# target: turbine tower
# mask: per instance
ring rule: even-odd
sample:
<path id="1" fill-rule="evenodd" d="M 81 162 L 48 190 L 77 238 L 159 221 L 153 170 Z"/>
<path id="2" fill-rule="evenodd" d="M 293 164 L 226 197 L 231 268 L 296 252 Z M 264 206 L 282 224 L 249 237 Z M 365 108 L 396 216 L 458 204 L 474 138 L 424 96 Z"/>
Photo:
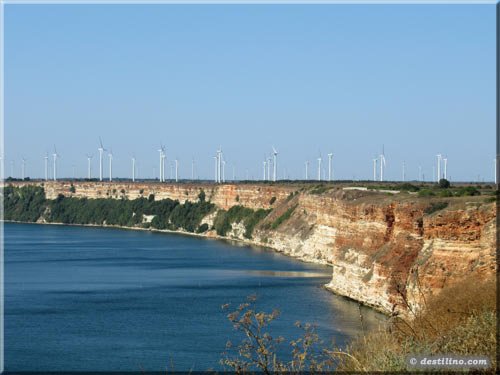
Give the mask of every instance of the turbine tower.
<path id="1" fill-rule="evenodd" d="M 266 181 L 266 167 L 267 163 L 265 159 L 263 162 L 263 180 Z"/>
<path id="2" fill-rule="evenodd" d="M 328 156 L 328 181 L 331 181 L 332 179 L 332 163 L 333 153 L 329 153 Z"/>
<path id="3" fill-rule="evenodd" d="M 305 180 L 308 180 L 309 179 L 308 175 L 308 171 L 309 161 L 305 161 Z"/>
<path id="4" fill-rule="evenodd" d="M 48 160 L 49 158 L 48 153 L 47 151 L 45 157 L 44 155 L 45 169 L 45 181 L 48 181 Z"/>
<path id="5" fill-rule="evenodd" d="M 437 177 L 436 182 L 440 182 L 439 181 L 441 178 L 441 164 L 442 156 L 441 154 L 437 154 Z"/>
<path id="6" fill-rule="evenodd" d="M 110 151 L 108 155 L 109 159 L 109 180 L 111 183 L 112 179 L 112 162 L 113 158 L 112 149 L 110 149 Z"/>
<path id="7" fill-rule="evenodd" d="M 272 146 L 273 152 L 273 181 L 275 182 L 277 178 L 277 157 L 278 153 L 274 146 Z"/>
<path id="8" fill-rule="evenodd" d="M 321 164 L 322 160 L 321 153 L 317 160 L 318 162 L 318 181 L 321 181 Z"/>
<path id="9" fill-rule="evenodd" d="M 91 160 L 93 157 L 94 156 L 90 154 L 86 154 L 88 163 L 88 170 L 87 177 L 90 181 L 91 177 Z"/>
<path id="10" fill-rule="evenodd" d="M 99 180 L 102 181 L 103 179 L 103 152 L 108 150 L 104 149 L 101 138 L 99 136 L 99 139 L 100 145 L 98 149 L 99 153 Z"/>
<path id="11" fill-rule="evenodd" d="M 447 157 L 445 157 L 444 159 L 443 157 L 444 167 L 444 179 L 447 179 Z"/>
<path id="12" fill-rule="evenodd" d="M 377 167 L 378 158 L 371 159 L 373 160 L 373 181 L 376 181 L 376 177 L 377 177 L 376 173 Z"/>
<path id="13" fill-rule="evenodd" d="M 57 158 L 60 156 L 57 153 L 55 145 L 54 146 L 54 153 L 52 154 L 53 158 L 53 180 L 56 181 L 57 179 Z"/>
<path id="14" fill-rule="evenodd" d="M 379 157 L 380 159 L 380 181 L 383 181 L 383 176 L 384 168 L 386 164 L 385 154 L 384 150 L 384 146 L 383 148 L 382 153 Z"/>
<path id="15" fill-rule="evenodd" d="M 25 172 L 26 160 L 23 156 L 22 158 L 22 172 L 21 177 L 22 175 L 22 180 L 26 179 L 25 178 Z"/>
<path id="16" fill-rule="evenodd" d="M 222 160 L 222 183 L 225 183 L 225 167 L 226 161 L 224 160 Z"/>
<path id="17" fill-rule="evenodd" d="M 176 157 L 175 162 L 175 181 L 178 182 L 178 160 Z"/>
<path id="18" fill-rule="evenodd" d="M 136 166 L 135 168 L 136 161 L 135 154 L 132 158 L 132 182 L 135 182 Z"/>
<path id="19" fill-rule="evenodd" d="M 218 163 L 218 157 L 216 156 L 212 157 L 214 158 L 215 169 L 214 178 L 215 183 L 219 182 L 218 181 L 217 171 Z"/>

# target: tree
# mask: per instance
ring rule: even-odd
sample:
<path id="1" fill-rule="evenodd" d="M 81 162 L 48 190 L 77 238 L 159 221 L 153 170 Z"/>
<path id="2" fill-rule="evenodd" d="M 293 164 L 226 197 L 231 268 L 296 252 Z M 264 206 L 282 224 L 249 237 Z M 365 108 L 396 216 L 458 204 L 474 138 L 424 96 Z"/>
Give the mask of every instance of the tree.
<path id="1" fill-rule="evenodd" d="M 439 188 L 441 188 L 446 189 L 450 187 L 450 182 L 446 179 L 443 178 L 439 180 Z"/>

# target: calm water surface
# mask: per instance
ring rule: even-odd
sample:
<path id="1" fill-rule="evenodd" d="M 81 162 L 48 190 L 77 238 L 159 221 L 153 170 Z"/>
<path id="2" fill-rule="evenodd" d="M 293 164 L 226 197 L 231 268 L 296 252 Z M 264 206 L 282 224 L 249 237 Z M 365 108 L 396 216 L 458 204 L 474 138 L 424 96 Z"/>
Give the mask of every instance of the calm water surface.
<path id="1" fill-rule="evenodd" d="M 270 328 L 271 333 L 285 337 L 289 341 L 301 333 L 293 326 L 296 321 L 316 323 L 322 339 L 342 344 L 362 331 L 357 303 L 334 295 L 321 287 L 331 279 L 331 268 L 324 266 L 304 263 L 271 251 L 217 241 L 167 234 L 98 228 L 36 225 L 5 223 L 5 363 L 7 371 L 62 371 L 66 370 L 101 371 L 124 370 L 132 371 L 173 369 L 178 370 L 195 370 L 220 369 L 218 362 L 229 338 L 235 343 L 241 339 L 234 331 L 220 307 L 229 302 L 236 306 L 252 293 L 258 294 L 258 308 L 269 311 L 277 307 L 282 313 Z M 366 330 L 375 327 L 384 317 L 367 308 L 362 308 Z"/>

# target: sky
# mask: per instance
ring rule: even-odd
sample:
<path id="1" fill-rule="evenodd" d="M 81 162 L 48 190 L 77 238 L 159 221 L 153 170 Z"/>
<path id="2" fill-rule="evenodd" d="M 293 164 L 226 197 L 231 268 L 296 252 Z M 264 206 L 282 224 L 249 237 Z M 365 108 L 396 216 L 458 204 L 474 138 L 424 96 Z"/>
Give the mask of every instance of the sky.
<path id="1" fill-rule="evenodd" d="M 12 160 L 14 177 L 21 177 L 21 158 L 26 158 L 26 177 L 44 177 L 44 155 L 58 148 L 58 177 L 87 177 L 87 154 L 92 154 L 92 176 L 97 177 L 99 136 L 113 155 L 113 177 L 131 177 L 131 157 L 135 154 L 139 178 L 158 177 L 160 142 L 166 146 L 166 177 L 170 178 L 170 164 L 178 158 L 180 178 L 190 178 L 193 157 L 196 177 L 214 179 L 214 154 L 221 145 L 226 163 L 226 181 L 235 178 L 262 178 L 263 161 L 272 151 L 272 145 L 278 150 L 278 178 L 304 179 L 306 159 L 309 163 L 309 178 L 317 177 L 318 156 L 322 155 L 323 169 L 327 168 L 327 153 L 333 153 L 334 179 L 373 179 L 373 159 L 384 151 L 386 160 L 385 179 L 401 180 L 404 161 L 407 180 L 418 180 L 420 166 L 426 180 L 431 180 L 439 152 L 448 158 L 447 173 L 451 181 L 493 181 L 495 148 L 495 5 L 100 5 L 37 5 L 5 4 L 4 13 L 5 176 L 11 176 Z M 109 175 L 107 154 L 103 176 Z"/>

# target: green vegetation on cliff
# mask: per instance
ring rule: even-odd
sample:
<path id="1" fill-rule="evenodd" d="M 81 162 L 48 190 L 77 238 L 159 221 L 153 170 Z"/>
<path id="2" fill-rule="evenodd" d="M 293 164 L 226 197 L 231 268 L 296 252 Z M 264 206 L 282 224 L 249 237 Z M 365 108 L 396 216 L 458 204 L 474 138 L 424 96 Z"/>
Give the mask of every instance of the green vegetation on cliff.
<path id="1" fill-rule="evenodd" d="M 201 219 L 215 208 L 214 204 L 205 201 L 204 196 L 200 193 L 198 202 L 186 202 L 182 204 L 176 200 L 166 199 L 157 201 L 153 199 L 140 198 L 132 200 L 122 199 L 94 199 L 67 197 L 61 194 L 54 200 L 46 199 L 43 187 L 31 186 L 16 187 L 8 186 L 4 189 L 5 220 L 35 222 L 41 217 L 48 222 L 71 224 L 79 224 L 114 225 L 134 227 L 151 227 L 157 229 L 169 229 L 174 230 L 183 229 L 189 232 L 194 232 L 199 230 Z M 149 223 L 145 222 L 145 215 L 154 215 L 153 220 Z"/>
<path id="2" fill-rule="evenodd" d="M 219 236 L 225 236 L 232 228 L 232 223 L 243 223 L 245 227 L 245 231 L 244 236 L 249 239 L 252 238 L 253 230 L 257 223 L 266 217 L 272 209 L 267 210 L 263 209 L 254 210 L 239 205 L 231 207 L 229 210 L 219 210 L 214 221 L 214 228 Z"/>

